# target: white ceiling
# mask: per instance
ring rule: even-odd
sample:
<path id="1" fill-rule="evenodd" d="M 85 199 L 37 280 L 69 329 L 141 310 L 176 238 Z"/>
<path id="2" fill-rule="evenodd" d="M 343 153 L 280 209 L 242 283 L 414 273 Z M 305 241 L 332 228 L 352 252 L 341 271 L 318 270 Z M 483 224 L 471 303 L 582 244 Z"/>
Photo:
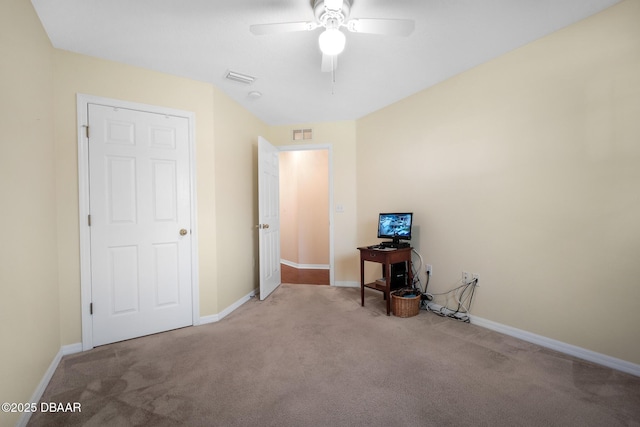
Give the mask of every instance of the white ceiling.
<path id="1" fill-rule="evenodd" d="M 459 73 L 605 9 L 620 0 L 353 0 L 350 18 L 398 18 L 415 20 L 415 31 L 408 38 L 347 33 L 347 46 L 339 58 L 335 84 L 330 73 L 320 72 L 321 56 L 317 42 L 321 30 L 261 36 L 250 34 L 249 25 L 256 24 L 314 20 L 311 0 L 31 0 L 54 47 L 211 83 L 268 124 L 272 125 L 356 119 L 433 85 Z M 249 86 L 226 80 L 224 76 L 228 70 L 255 76 L 257 80 Z M 252 91 L 261 91 L 262 97 L 256 100 L 248 95 Z"/>

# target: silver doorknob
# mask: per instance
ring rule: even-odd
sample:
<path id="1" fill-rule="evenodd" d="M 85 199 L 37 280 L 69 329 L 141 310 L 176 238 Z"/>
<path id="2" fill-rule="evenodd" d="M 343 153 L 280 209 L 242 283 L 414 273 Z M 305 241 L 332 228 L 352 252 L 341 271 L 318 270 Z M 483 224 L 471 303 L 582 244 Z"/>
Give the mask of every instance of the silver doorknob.
<path id="1" fill-rule="evenodd" d="M 263 228 L 268 229 L 269 228 L 269 224 L 263 224 Z"/>
<path id="2" fill-rule="evenodd" d="M 179 234 L 182 236 L 184 236 L 189 232 L 185 229 L 181 229 L 179 232 Z"/>

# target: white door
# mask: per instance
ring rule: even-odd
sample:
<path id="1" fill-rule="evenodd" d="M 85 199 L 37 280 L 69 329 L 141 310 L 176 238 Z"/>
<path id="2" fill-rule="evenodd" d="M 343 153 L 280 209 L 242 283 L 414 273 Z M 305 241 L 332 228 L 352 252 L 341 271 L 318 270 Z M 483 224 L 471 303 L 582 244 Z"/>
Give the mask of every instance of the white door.
<path id="1" fill-rule="evenodd" d="M 186 326 L 192 325 L 190 198 L 189 123 L 187 118 L 93 104 L 88 104 L 89 154 L 91 281 L 93 344 L 100 345 Z"/>
<path id="2" fill-rule="evenodd" d="M 259 249 L 260 281 L 260 299 L 264 300 L 281 284 L 280 252 L 279 183 L 279 150 L 262 137 L 259 137 L 258 146 L 259 203 Z"/>

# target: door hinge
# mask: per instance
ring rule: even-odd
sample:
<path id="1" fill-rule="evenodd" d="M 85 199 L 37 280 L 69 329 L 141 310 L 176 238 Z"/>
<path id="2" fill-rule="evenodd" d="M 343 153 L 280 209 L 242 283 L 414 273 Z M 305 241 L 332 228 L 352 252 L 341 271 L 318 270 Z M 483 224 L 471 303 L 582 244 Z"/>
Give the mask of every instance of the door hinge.
<path id="1" fill-rule="evenodd" d="M 93 313 L 93 303 L 90 303 L 90 315 L 94 314 Z"/>
<path id="2" fill-rule="evenodd" d="M 88 225 L 90 228 L 91 224 L 91 215 L 88 215 Z"/>
<path id="3" fill-rule="evenodd" d="M 83 125 L 83 126 L 85 129 L 86 138 L 89 139 L 89 134 L 90 134 L 89 130 L 89 126 L 87 125 Z"/>

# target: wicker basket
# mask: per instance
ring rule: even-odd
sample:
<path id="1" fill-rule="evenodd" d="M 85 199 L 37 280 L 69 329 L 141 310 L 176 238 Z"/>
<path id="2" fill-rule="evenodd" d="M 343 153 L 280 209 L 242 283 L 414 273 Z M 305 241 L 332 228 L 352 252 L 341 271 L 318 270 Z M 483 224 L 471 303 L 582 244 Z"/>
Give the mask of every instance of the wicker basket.
<path id="1" fill-rule="evenodd" d="M 421 295 L 419 294 L 413 297 L 405 297 L 394 295 L 392 292 L 391 296 L 392 300 L 392 311 L 395 316 L 404 318 L 408 317 L 412 317 L 418 315 L 420 307 Z"/>

